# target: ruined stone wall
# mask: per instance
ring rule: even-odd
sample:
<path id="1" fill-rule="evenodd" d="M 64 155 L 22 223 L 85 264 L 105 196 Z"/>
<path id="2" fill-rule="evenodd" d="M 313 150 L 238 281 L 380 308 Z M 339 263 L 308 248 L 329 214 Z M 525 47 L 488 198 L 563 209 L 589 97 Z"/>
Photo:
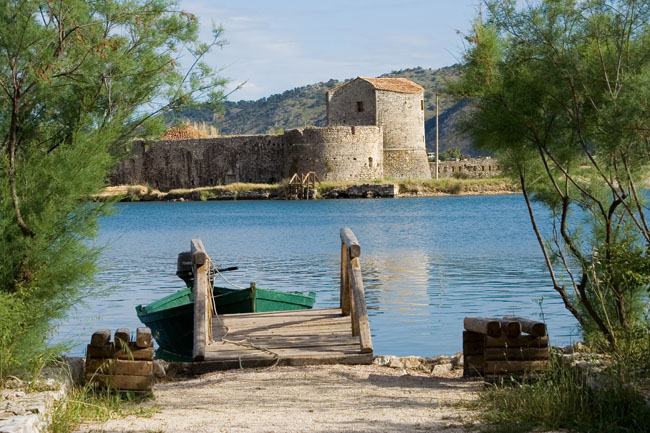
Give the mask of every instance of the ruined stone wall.
<path id="1" fill-rule="evenodd" d="M 312 127 L 288 131 L 284 134 L 288 143 L 287 158 L 284 169 L 285 177 L 289 177 L 294 173 L 305 173 L 314 170 L 321 181 L 371 180 L 383 178 L 383 155 L 382 132 L 381 128 L 376 126 L 335 126 L 322 128 Z"/>
<path id="2" fill-rule="evenodd" d="M 485 158 L 474 158 L 462 160 L 444 161 L 439 161 L 439 177 L 452 177 L 454 176 L 476 178 L 496 176 L 501 174 L 500 166 L 497 160 L 487 157 Z M 435 178 L 435 162 L 430 162 L 431 175 Z"/>
<path id="3" fill-rule="evenodd" d="M 373 85 L 365 81 L 357 79 L 340 88 L 334 89 L 328 92 L 326 96 L 327 106 L 327 126 L 347 125 L 349 126 L 358 125 L 377 125 L 375 90 Z M 358 106 L 361 101 L 362 107 Z M 360 107 L 363 111 L 359 111 Z"/>
<path id="4" fill-rule="evenodd" d="M 288 131 L 283 135 L 258 135 L 179 140 L 167 140 L 149 144 L 142 142 L 133 142 L 132 158 L 122 163 L 111 177 L 111 184 L 145 184 L 162 191 L 178 188 L 191 188 L 220 185 L 238 182 L 261 183 L 275 183 L 291 177 L 295 173 L 315 171 L 321 180 L 370 180 L 383 178 L 382 132 L 379 126 L 339 126 L 322 128 L 313 127 Z"/>
<path id="5" fill-rule="evenodd" d="M 254 135 L 182 140 L 166 140 L 155 143 L 133 142 L 132 158 L 121 164 L 111 178 L 112 184 L 145 184 L 164 191 L 176 188 L 191 188 L 239 182 L 259 182 L 270 183 L 282 181 L 287 145 L 282 135 Z"/>
<path id="6" fill-rule="evenodd" d="M 411 178 L 426 179 L 430 178 L 430 171 L 426 151 L 425 140 L 423 100 L 423 94 L 402 93 L 389 91 L 376 90 L 377 104 L 377 121 L 383 130 L 384 152 L 384 173 L 386 177 L 401 178 Z"/>

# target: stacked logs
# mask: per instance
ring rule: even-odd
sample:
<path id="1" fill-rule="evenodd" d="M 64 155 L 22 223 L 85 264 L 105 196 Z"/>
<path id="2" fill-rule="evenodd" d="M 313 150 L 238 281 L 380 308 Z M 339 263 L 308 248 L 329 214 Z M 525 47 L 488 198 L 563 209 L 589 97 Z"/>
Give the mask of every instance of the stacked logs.
<path id="1" fill-rule="evenodd" d="M 503 318 L 490 318 L 468 317 L 464 319 L 463 345 L 464 365 L 464 377 L 479 376 L 487 378 L 496 378 L 506 375 L 520 375 L 531 372 L 549 369 L 548 337 L 544 323 L 518 317 L 507 316 Z"/>
<path id="2" fill-rule="evenodd" d="M 154 350 L 150 328 L 137 328 L 135 341 L 131 341 L 131 336 L 128 328 L 119 328 L 114 335 L 114 341 L 110 342 L 111 332 L 107 329 L 102 329 L 97 331 L 92 335 L 90 343 L 87 347 L 85 370 L 86 374 L 86 381 L 94 386 L 103 387 L 110 387 L 111 389 L 135 391 L 151 391 L 153 387 L 153 360 Z"/>

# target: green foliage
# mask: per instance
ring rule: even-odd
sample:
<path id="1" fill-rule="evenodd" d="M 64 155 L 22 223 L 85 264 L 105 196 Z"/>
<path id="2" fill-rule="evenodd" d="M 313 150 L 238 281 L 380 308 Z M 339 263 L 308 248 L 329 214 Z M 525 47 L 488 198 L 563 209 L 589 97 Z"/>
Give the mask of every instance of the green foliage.
<path id="1" fill-rule="evenodd" d="M 72 0 L 63 2 L 12 0 L 0 5 L 0 50 L 5 57 L 0 66 L 0 249 L 0 308 L 3 318 L 0 330 L 0 377 L 19 367 L 29 366 L 37 357 L 35 353 L 47 351 L 45 343 L 54 320 L 63 316 L 68 308 L 81 302 L 92 291 L 98 251 L 88 240 L 96 233 L 98 218 L 110 211 L 107 203 L 89 203 L 85 200 L 104 186 L 109 171 L 128 148 L 133 136 L 148 137 L 163 131 L 162 113 L 179 106 L 219 101 L 224 81 L 217 78 L 201 60 L 211 46 L 221 44 L 221 29 L 215 29 L 212 44 L 197 43 L 198 22 L 195 16 L 179 10 L 177 3 L 169 0 L 95 1 Z M 177 62 L 183 52 L 191 64 L 182 69 Z"/>
<path id="2" fill-rule="evenodd" d="M 451 147 L 445 151 L 441 153 L 440 152 L 439 160 L 442 161 L 456 160 L 457 159 L 459 160 L 463 158 L 463 156 L 459 148 L 457 147 Z"/>
<path id="3" fill-rule="evenodd" d="M 578 432 L 645 432 L 650 424 L 650 411 L 637 387 L 630 386 L 627 381 L 621 381 L 615 368 L 601 376 L 601 388 L 592 388 L 585 383 L 585 379 L 575 369 L 556 362 L 552 369 L 524 382 L 518 383 L 502 383 L 494 386 L 483 392 L 478 405 L 487 410 L 480 412 L 485 430 L 503 433 L 526 433 L 532 431 L 547 431 L 565 429 Z"/>
<path id="4" fill-rule="evenodd" d="M 224 113 L 217 113 L 207 108 L 178 110 L 167 115 L 167 124 L 174 124 L 180 121 L 204 122 L 215 125 L 222 134 L 265 134 L 280 130 L 289 130 L 307 125 L 326 126 L 326 105 L 324 95 L 330 89 L 349 81 L 332 80 L 300 87 L 253 101 L 226 102 Z M 481 155 L 471 144 L 467 138 L 456 133 L 456 124 L 467 107 L 467 102 L 444 93 L 445 83 L 453 82 L 459 79 L 459 70 L 458 65 L 436 69 L 413 68 L 395 71 L 380 76 L 408 78 L 424 87 L 425 129 L 426 145 L 428 149 L 435 149 L 435 94 L 440 94 L 440 151 L 453 146 L 458 147 L 464 154 Z"/>
<path id="5" fill-rule="evenodd" d="M 102 390 L 96 390 L 88 386 L 80 388 L 73 388 L 64 399 L 55 404 L 52 413 L 52 419 L 48 426 L 48 431 L 54 433 L 68 433 L 73 431 L 83 422 L 96 421 L 100 422 L 119 417 L 125 417 L 130 415 L 141 416 L 151 416 L 153 410 L 145 408 L 137 404 L 152 397 L 150 393 L 140 396 L 128 392 L 123 394 L 110 389 Z"/>
<path id="6" fill-rule="evenodd" d="M 553 233 L 546 242 L 540 242 L 554 287 L 589 339 L 605 338 L 613 349 L 635 323 L 641 321 L 650 281 L 650 259 L 647 254 L 650 232 L 645 213 L 647 199 L 643 192 L 650 166 L 649 150 L 650 136 L 650 56 L 650 1 L 602 0 L 584 2 L 546 0 L 520 5 L 514 0 L 487 0 L 485 19 L 478 19 L 469 35 L 462 80 L 451 89 L 459 97 L 472 98 L 477 108 L 470 112 L 462 127 L 473 137 L 474 145 L 497 156 L 504 173 L 520 184 L 532 216 L 531 199 L 543 203 L 552 213 Z M 535 232 L 541 233 L 532 217 Z"/>

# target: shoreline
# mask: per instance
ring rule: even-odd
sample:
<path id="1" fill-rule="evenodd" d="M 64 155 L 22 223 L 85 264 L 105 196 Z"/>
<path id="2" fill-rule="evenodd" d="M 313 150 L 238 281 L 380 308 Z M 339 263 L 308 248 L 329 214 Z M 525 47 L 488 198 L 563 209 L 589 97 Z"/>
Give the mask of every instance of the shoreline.
<path id="1" fill-rule="evenodd" d="M 477 413 L 470 406 L 478 397 L 482 382 L 472 378 L 463 378 L 461 370 L 431 372 L 374 365 L 333 365 L 294 366 L 218 371 L 180 381 L 167 381 L 155 385 L 155 399 L 137 404 L 148 415 L 84 422 L 75 432 L 113 431 L 117 432 L 148 431 L 165 432 L 189 431 L 198 432 L 260 432 L 277 431 L 297 433 L 301 432 L 348 431 L 352 432 L 425 431 L 445 433 L 468 433 L 475 430 Z"/>
<path id="2" fill-rule="evenodd" d="M 507 179 L 499 178 L 465 179 L 445 178 L 437 180 L 411 180 L 377 183 L 349 182 L 323 183 L 310 192 L 310 199 L 396 198 L 497 195 L 517 194 L 522 192 Z M 287 183 L 274 184 L 234 183 L 234 184 L 171 190 L 164 192 L 145 185 L 122 185 L 106 187 L 101 193 L 92 196 L 92 200 L 113 200 L 121 202 L 156 201 L 174 202 L 179 201 L 216 201 L 239 200 L 291 200 Z"/>

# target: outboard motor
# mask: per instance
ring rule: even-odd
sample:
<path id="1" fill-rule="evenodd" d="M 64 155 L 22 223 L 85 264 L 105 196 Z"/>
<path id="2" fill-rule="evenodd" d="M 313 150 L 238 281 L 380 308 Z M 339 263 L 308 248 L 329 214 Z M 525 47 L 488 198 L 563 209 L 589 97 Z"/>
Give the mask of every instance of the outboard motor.
<path id="1" fill-rule="evenodd" d="M 193 271 L 192 256 L 190 251 L 178 253 L 177 262 L 177 270 L 176 275 L 180 278 L 185 282 L 187 287 L 192 287 L 194 279 Z"/>
<path id="2" fill-rule="evenodd" d="M 194 281 L 192 255 L 190 251 L 178 253 L 177 262 L 177 270 L 176 275 L 184 281 L 187 287 L 193 287 Z M 209 275 L 211 286 L 215 276 L 218 273 L 238 270 L 238 267 L 234 266 L 221 269 L 216 269 L 212 263 L 210 263 L 210 270 Z"/>

